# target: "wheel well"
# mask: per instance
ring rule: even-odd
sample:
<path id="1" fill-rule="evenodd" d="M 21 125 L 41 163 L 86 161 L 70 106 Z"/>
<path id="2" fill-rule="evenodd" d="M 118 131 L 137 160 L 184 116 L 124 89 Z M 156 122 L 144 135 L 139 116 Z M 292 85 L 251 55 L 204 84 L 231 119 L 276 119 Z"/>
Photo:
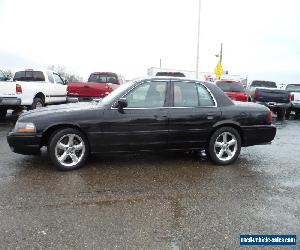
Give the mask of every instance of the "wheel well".
<path id="1" fill-rule="evenodd" d="M 47 146 L 50 138 L 54 132 L 61 129 L 72 128 L 77 130 L 83 133 L 86 137 L 88 141 L 89 142 L 88 138 L 83 130 L 78 127 L 74 125 L 66 124 L 61 124 L 59 125 L 55 125 L 47 129 L 43 134 L 41 142 L 41 146 Z"/>
<path id="2" fill-rule="evenodd" d="M 231 127 L 237 130 L 241 138 L 241 145 L 243 145 L 243 141 L 244 141 L 243 137 L 243 133 L 241 129 L 238 125 L 229 123 L 230 124 L 222 124 L 213 128 L 213 129 L 210 133 L 208 139 L 210 140 L 211 137 L 214 132 L 222 127 Z"/>
<path id="3" fill-rule="evenodd" d="M 40 92 L 36 94 L 34 98 L 38 97 L 38 98 L 42 99 L 45 104 L 45 95 L 42 93 Z"/>

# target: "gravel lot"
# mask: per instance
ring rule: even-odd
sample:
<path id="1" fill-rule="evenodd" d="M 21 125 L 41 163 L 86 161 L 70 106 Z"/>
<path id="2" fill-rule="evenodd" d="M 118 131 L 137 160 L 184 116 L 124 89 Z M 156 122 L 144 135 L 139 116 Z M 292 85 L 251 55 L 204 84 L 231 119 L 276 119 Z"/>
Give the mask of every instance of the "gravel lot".
<path id="1" fill-rule="evenodd" d="M 13 125 L 14 117 L 10 117 L 0 123 L 0 249 L 141 249 L 239 249 L 239 235 L 248 233 L 259 234 L 295 234 L 300 238 L 300 120 L 293 120 L 274 122 L 278 129 L 276 138 L 272 144 L 243 148 L 238 161 L 233 165 L 224 167 L 216 166 L 201 157 L 181 154 L 148 155 L 139 155 L 93 158 L 80 170 L 69 172 L 59 172 L 54 169 L 45 153 L 41 157 L 17 155 L 11 152 L 6 142 L 6 134 Z"/>

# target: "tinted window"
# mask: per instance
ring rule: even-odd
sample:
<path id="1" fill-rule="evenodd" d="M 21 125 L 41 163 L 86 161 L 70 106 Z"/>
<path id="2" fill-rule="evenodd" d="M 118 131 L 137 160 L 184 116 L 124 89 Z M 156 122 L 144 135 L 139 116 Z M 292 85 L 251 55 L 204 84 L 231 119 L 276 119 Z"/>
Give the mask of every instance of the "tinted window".
<path id="1" fill-rule="evenodd" d="M 180 77 L 185 77 L 185 74 L 184 74 L 180 72 L 158 72 L 157 71 L 156 76 L 165 76 Z"/>
<path id="2" fill-rule="evenodd" d="M 254 81 L 251 83 L 251 87 L 260 87 L 271 88 L 275 88 L 277 87 L 275 82 L 269 81 Z"/>
<path id="3" fill-rule="evenodd" d="M 54 83 L 54 79 L 52 73 L 51 72 L 47 72 L 47 74 L 49 82 Z"/>
<path id="4" fill-rule="evenodd" d="M 290 92 L 300 92 L 300 84 L 290 84 L 286 86 L 286 90 Z"/>
<path id="5" fill-rule="evenodd" d="M 137 87 L 128 94 L 126 96 L 128 104 L 128 107 L 133 108 L 145 108 L 158 107 L 162 107 L 164 106 L 166 91 L 166 82 L 149 82 L 142 84 Z"/>
<path id="6" fill-rule="evenodd" d="M 197 88 L 199 99 L 199 106 L 214 106 L 215 104 L 213 99 L 211 95 L 207 89 L 201 84 L 197 84 Z"/>
<path id="7" fill-rule="evenodd" d="M 242 85 L 237 83 L 224 83 L 218 82 L 215 84 L 225 92 L 245 92 L 245 91 Z"/>
<path id="8" fill-rule="evenodd" d="M 45 79 L 44 75 L 42 71 L 20 71 L 15 73 L 13 81 L 45 81 Z"/>
<path id="9" fill-rule="evenodd" d="M 196 84 L 191 82 L 174 82 L 174 106 L 177 107 L 194 107 L 199 106 L 199 103 L 197 91 Z"/>
<path id="10" fill-rule="evenodd" d="M 110 83 L 119 84 L 117 76 L 113 74 L 91 74 L 88 80 L 88 82 L 105 83 Z"/>
<path id="11" fill-rule="evenodd" d="M 0 81 L 2 81 L 6 80 L 5 75 L 4 76 L 3 72 L 0 71 Z"/>
<path id="12" fill-rule="evenodd" d="M 60 84 L 64 84 L 64 83 L 60 76 L 54 73 L 53 75 L 55 82 Z"/>

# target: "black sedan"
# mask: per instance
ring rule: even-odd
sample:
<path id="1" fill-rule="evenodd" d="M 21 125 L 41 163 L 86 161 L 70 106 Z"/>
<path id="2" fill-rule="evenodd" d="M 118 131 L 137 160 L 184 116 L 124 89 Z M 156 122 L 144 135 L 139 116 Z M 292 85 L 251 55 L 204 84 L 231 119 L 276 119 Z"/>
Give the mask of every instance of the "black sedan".
<path id="1" fill-rule="evenodd" d="M 133 81 L 122 85 L 98 103 L 81 103 L 61 105 L 26 112 L 20 116 L 13 130 L 8 134 L 7 139 L 12 151 L 22 154 L 39 154 L 42 146 L 47 146 L 50 157 L 59 170 L 67 170 L 76 169 L 83 165 L 90 154 L 134 152 L 143 151 L 174 151 L 205 150 L 210 159 L 217 164 L 224 165 L 233 163 L 239 155 L 241 147 L 272 142 L 276 133 L 276 128 L 271 125 L 272 115 L 269 109 L 259 104 L 232 102 L 217 86 L 204 82 L 180 78 L 162 77 Z"/>

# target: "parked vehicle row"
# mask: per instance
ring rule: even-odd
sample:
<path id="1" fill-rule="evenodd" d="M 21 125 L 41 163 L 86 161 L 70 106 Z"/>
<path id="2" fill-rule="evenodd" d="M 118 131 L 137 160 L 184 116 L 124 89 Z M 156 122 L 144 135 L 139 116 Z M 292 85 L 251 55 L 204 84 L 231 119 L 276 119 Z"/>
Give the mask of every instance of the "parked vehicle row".
<path id="1" fill-rule="evenodd" d="M 66 102 L 66 84 L 64 80 L 55 72 L 47 70 L 48 71 L 38 70 L 25 70 L 16 72 L 12 80 L 13 81 L 0 81 L 0 118 L 5 117 L 8 109 L 19 110 L 23 107 L 25 107 L 30 110 L 38 107 L 42 107 L 48 104 L 53 104 L 62 103 Z"/>
<path id="2" fill-rule="evenodd" d="M 41 146 L 47 146 L 50 157 L 59 170 L 69 170 L 76 169 L 82 166 L 90 154 L 116 153 L 146 151 L 170 151 L 205 150 L 210 159 L 217 164 L 224 165 L 233 163 L 239 156 L 241 147 L 259 144 L 268 143 L 274 139 L 277 129 L 271 125 L 272 119 L 271 111 L 267 107 L 253 103 L 233 102 L 214 84 L 181 78 L 151 78 L 125 83 L 98 102 L 69 104 L 35 110 L 21 114 L 14 128 L 7 137 L 8 143 L 14 152 L 22 154 L 39 154 Z"/>
<path id="3" fill-rule="evenodd" d="M 67 84 L 67 93 L 69 101 L 91 101 L 95 99 L 103 98 L 115 89 L 125 82 L 124 77 L 115 73 L 109 72 L 93 72 L 89 77 L 87 82 L 71 82 Z"/>

